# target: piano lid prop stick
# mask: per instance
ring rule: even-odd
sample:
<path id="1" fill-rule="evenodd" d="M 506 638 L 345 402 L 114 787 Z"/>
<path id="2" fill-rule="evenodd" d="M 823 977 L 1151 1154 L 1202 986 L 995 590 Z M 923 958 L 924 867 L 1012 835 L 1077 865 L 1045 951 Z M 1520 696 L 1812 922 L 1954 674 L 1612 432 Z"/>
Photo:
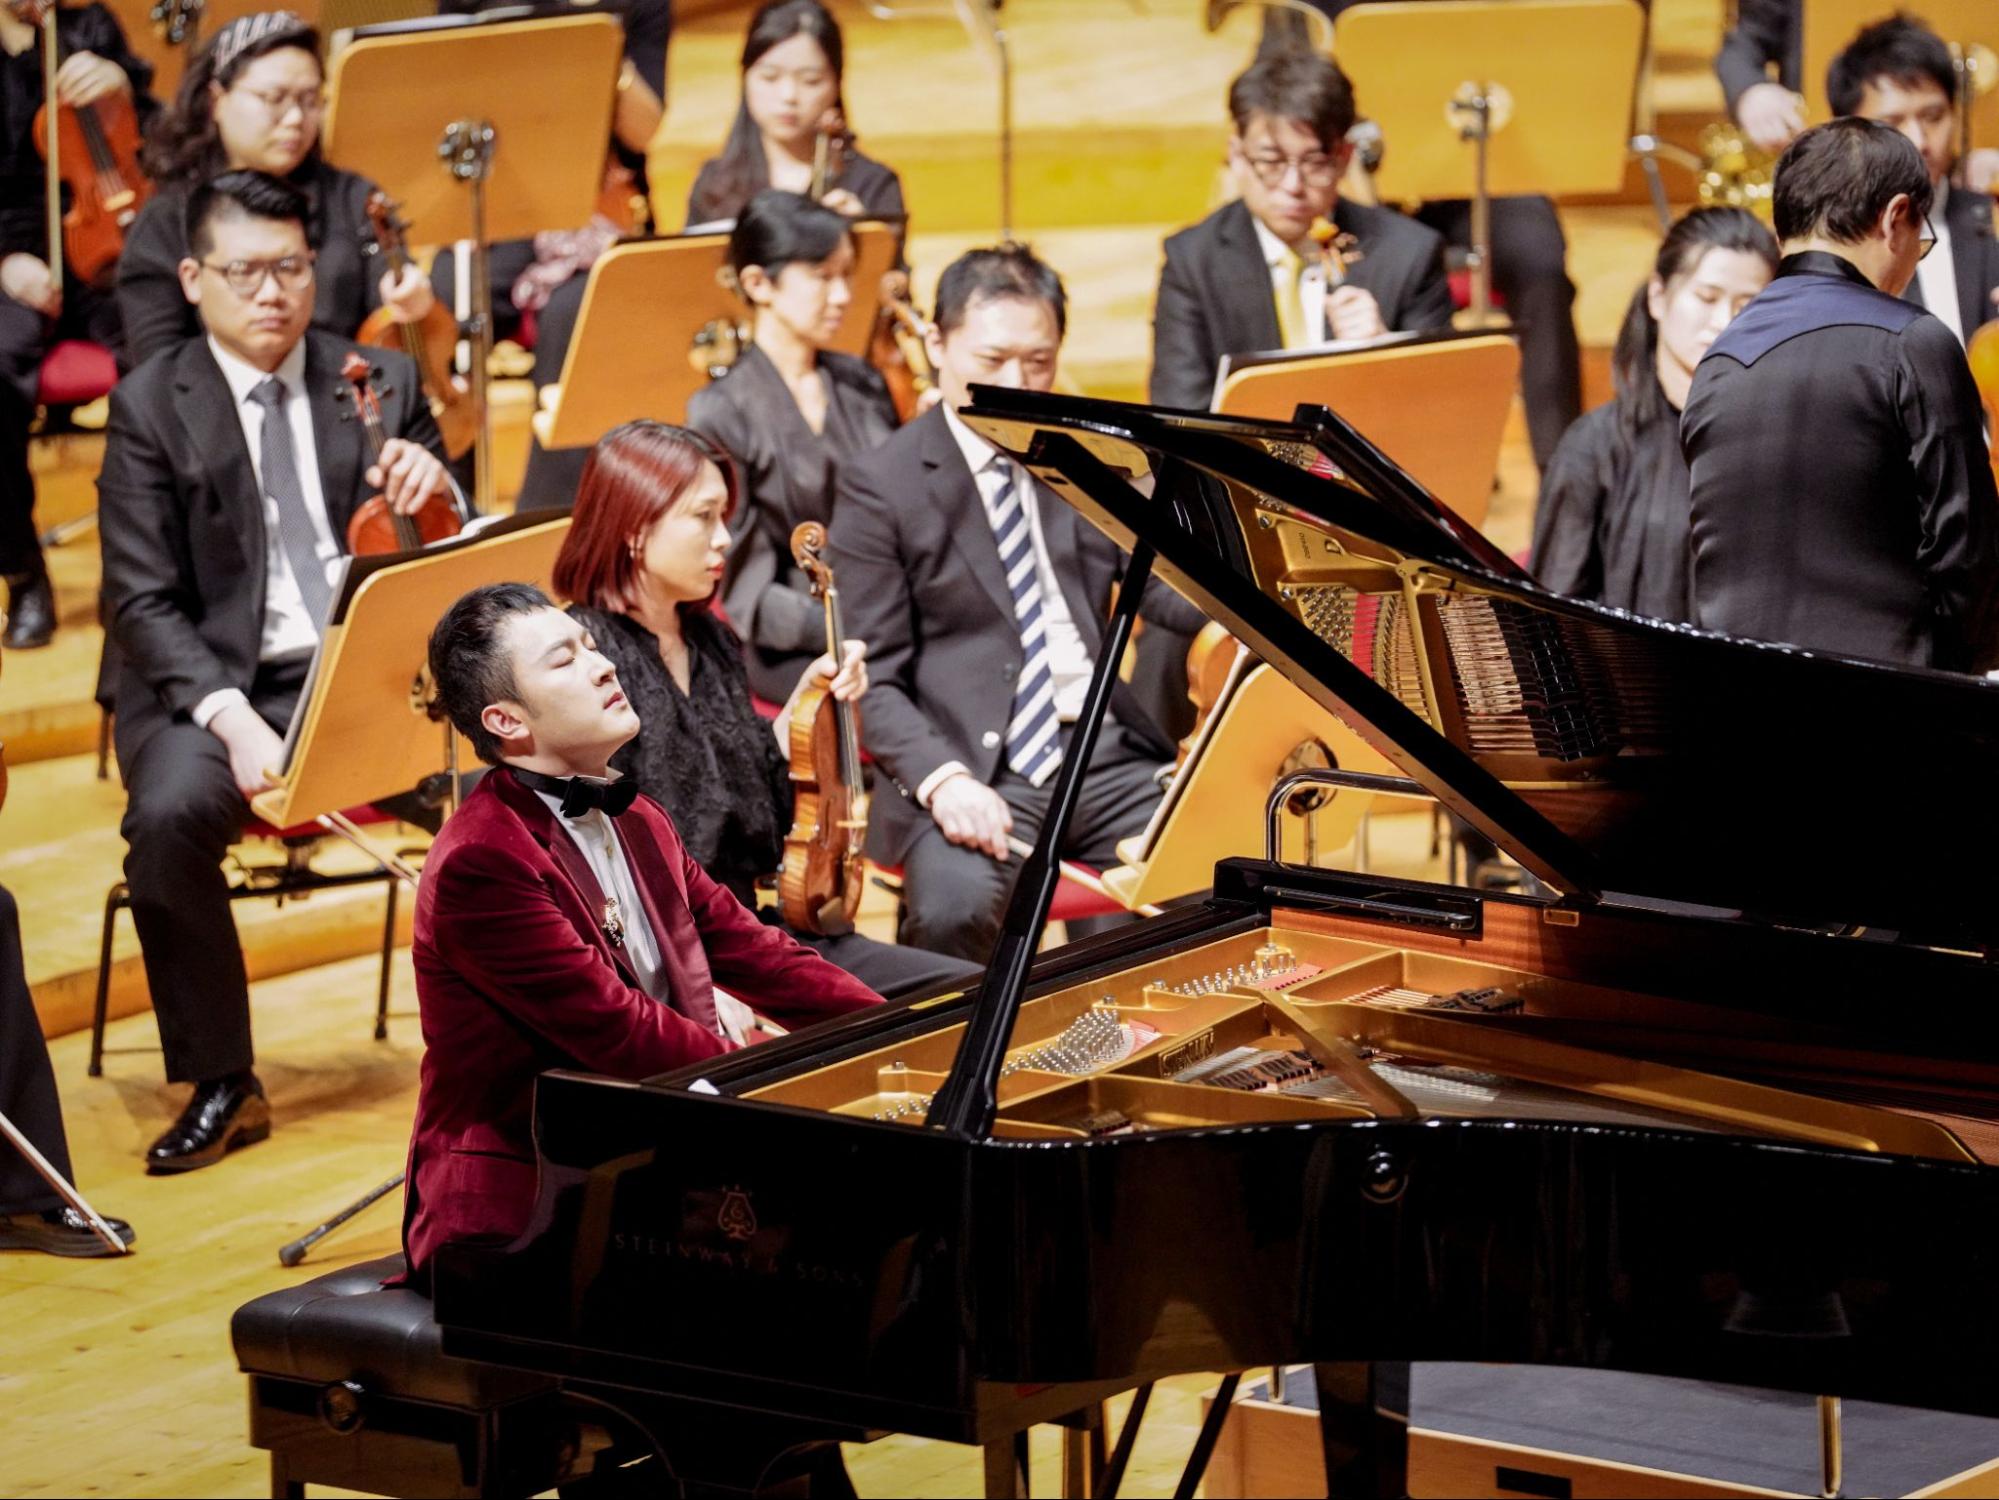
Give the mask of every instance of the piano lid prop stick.
<path id="1" fill-rule="evenodd" d="M 84 1218 L 93 1230 L 115 1254 L 130 1254 L 130 1247 L 55 1168 L 25 1134 L 20 1131 L 4 1113 L 0 1113 L 0 1135 L 16 1147 L 35 1169 L 72 1210 Z"/>
<path id="2" fill-rule="evenodd" d="M 347 1221 L 404 1183 L 406 1173 L 398 1173 L 300 1238 L 281 1247 L 278 1253 L 281 1266 L 293 1267 L 300 1263 L 313 1246 Z"/>
<path id="3" fill-rule="evenodd" d="M 1058 860 L 1058 868 L 1062 877 L 1093 893 L 1120 905 L 1124 904 L 1105 885 L 1100 877 L 1086 867 L 1068 860 Z M 1033 847 L 1016 836 L 1008 835 L 1007 841 L 1010 851 L 1018 857 L 1027 857 L 1033 853 Z M 1149 917 L 1161 914 L 1162 909 L 1155 904 L 1147 903 L 1133 909 L 1138 915 Z"/>

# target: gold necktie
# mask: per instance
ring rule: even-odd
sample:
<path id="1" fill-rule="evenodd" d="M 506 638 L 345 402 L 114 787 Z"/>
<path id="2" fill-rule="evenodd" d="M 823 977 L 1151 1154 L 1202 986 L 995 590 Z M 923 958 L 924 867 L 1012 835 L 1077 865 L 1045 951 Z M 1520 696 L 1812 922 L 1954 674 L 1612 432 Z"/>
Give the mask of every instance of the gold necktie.
<path id="1" fill-rule="evenodd" d="M 1275 290 L 1275 301 L 1282 343 L 1287 350 L 1306 347 L 1305 325 L 1306 321 L 1301 294 L 1302 258 L 1296 251 L 1286 248 L 1281 262 L 1282 276 Z"/>

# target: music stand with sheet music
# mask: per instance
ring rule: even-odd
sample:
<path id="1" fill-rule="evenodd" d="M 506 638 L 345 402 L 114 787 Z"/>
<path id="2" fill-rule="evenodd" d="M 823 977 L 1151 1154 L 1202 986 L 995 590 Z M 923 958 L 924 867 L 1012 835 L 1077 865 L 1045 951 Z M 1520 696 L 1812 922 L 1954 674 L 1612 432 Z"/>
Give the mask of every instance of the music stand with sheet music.
<path id="1" fill-rule="evenodd" d="M 1481 526 L 1488 510 L 1502 442 L 1520 366 L 1519 346 L 1509 334 L 1492 332 L 1442 333 L 1398 337 L 1371 345 L 1225 356 L 1220 364 L 1214 410 L 1223 415 L 1288 421 L 1301 403 L 1332 408 L 1471 526 Z"/>
<path id="2" fill-rule="evenodd" d="M 1987 70 L 1996 66 L 1993 54 L 1999 51 L 1999 4 L 1991 0 L 1923 0 L 1917 4 L 1894 5 L 1893 0 L 1813 0 L 1803 7 L 1800 43 L 1801 91 L 1806 101 L 1805 119 L 1813 124 L 1831 118 L 1825 78 L 1831 61 L 1864 26 L 1889 18 L 1899 9 L 1909 11 L 1946 43 L 1977 56 L 1973 49 L 1985 49 L 1977 61 Z M 1999 148 L 1999 90 L 1992 90 L 1990 75 L 1978 82 L 1988 90 L 1981 96 L 1970 86 L 1972 79 L 1961 75 L 1960 104 L 1973 144 Z"/>
<path id="3" fill-rule="evenodd" d="M 393 875 L 414 886 L 418 874 L 406 861 L 365 836 L 343 810 L 401 794 L 442 772 L 449 798 L 456 798 L 458 736 L 447 722 L 441 729 L 429 719 L 428 637 L 451 603 L 476 586 L 505 579 L 549 587 L 553 563 L 570 523 L 567 512 L 539 511 L 496 520 L 414 553 L 349 558 L 284 744 L 286 757 L 275 786 L 250 801 L 255 814 L 274 827 L 287 828 L 311 821 L 354 844 Z M 401 1173 L 278 1252 L 282 1265 L 296 1265 L 314 1243 L 401 1183 Z"/>
<path id="4" fill-rule="evenodd" d="M 474 16 L 444 16 L 363 29 L 334 57 L 328 77 L 330 99 L 323 137 L 327 156 L 379 183 L 429 244 L 469 239 L 472 294 L 470 384 L 482 415 L 475 456 L 475 510 L 490 515 L 495 494 L 487 365 L 494 333 L 486 252 L 494 241 L 527 238 L 542 230 L 578 228 L 591 220 L 601 185 L 623 43 L 620 23 L 606 14 L 569 14 L 518 20 L 508 11 Z"/>
<path id="5" fill-rule="evenodd" d="M 729 242 L 726 233 L 664 237 L 612 247 L 592 265 L 559 381 L 543 389 L 533 429 L 545 448 L 586 447 L 623 422 L 645 418 L 679 422 L 693 393 L 710 382 L 709 361 L 723 345 L 736 339 L 745 304 L 719 280 Z M 864 357 L 875 323 L 882 277 L 895 265 L 902 232 L 899 222 L 867 221 L 853 225 L 856 254 L 853 296 L 831 348 Z"/>
<path id="6" fill-rule="evenodd" d="M 1309 768 L 1393 773 L 1393 767 L 1335 716 L 1323 709 L 1283 676 L 1245 651 L 1239 653 L 1218 700 L 1144 831 L 1118 844 L 1119 866 L 1101 872 L 1106 891 L 1129 909 L 1165 902 L 1209 886 L 1220 860 L 1257 854 L 1265 846 L 1264 806 L 1274 784 L 1291 771 Z M 1342 848 L 1355 837 L 1373 794 L 1342 791 L 1293 812 L 1302 825 L 1306 863 L 1315 863 L 1318 850 Z"/>
<path id="7" fill-rule="evenodd" d="M 1381 129 L 1386 150 L 1375 180 L 1383 203 L 1469 198 L 1472 205 L 1472 318 L 1481 327 L 1488 321 L 1491 305 L 1490 202 L 1495 195 L 1613 193 L 1623 184 L 1646 16 L 1634 0 L 1368 0 L 1342 13 L 1335 23 L 1335 52 Z"/>

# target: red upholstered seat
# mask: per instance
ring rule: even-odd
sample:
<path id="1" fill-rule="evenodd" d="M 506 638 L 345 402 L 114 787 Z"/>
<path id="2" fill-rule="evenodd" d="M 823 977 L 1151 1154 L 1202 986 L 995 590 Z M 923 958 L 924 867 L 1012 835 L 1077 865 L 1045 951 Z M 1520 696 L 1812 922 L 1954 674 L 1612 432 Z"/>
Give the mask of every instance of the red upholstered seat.
<path id="1" fill-rule="evenodd" d="M 279 829 L 252 815 L 245 824 L 241 836 L 246 839 L 284 840 L 307 839 L 333 836 L 315 820 L 285 829 Z M 396 817 L 373 806 L 364 806 L 346 810 L 345 815 L 355 825 L 363 827 L 397 822 Z"/>
<path id="2" fill-rule="evenodd" d="M 79 338 L 58 341 L 43 358 L 38 373 L 38 401 L 45 406 L 73 406 L 87 404 L 109 393 L 117 381 L 116 363 L 111 351 L 102 345 Z"/>
<path id="3" fill-rule="evenodd" d="M 1466 269 L 1456 269 L 1446 272 L 1454 309 L 1466 310 L 1471 304 L 1471 272 Z M 1492 304 L 1495 309 L 1503 309 L 1506 305 L 1505 299 L 1495 286 L 1492 293 Z"/>

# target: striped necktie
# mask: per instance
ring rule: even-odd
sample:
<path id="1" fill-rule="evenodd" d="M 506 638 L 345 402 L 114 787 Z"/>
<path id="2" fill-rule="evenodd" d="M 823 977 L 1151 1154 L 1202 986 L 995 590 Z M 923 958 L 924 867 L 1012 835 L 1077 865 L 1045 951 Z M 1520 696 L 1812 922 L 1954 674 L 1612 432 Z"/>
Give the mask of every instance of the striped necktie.
<path id="1" fill-rule="evenodd" d="M 264 491 L 277 506 L 280 542 L 315 632 L 324 634 L 331 592 L 318 550 L 318 535 L 304 497 L 292 435 L 283 406 L 287 388 L 275 377 L 266 378 L 250 391 L 250 398 L 263 408 L 260 436 L 260 475 Z"/>
<path id="2" fill-rule="evenodd" d="M 1060 764 L 1062 753 L 1042 597 L 1030 522 L 1016 482 L 1014 464 L 1002 458 L 996 462 L 1002 483 L 986 507 L 1011 595 L 1022 647 L 1023 664 L 1015 692 L 1006 737 L 1008 763 L 1014 772 L 1039 788 Z"/>

